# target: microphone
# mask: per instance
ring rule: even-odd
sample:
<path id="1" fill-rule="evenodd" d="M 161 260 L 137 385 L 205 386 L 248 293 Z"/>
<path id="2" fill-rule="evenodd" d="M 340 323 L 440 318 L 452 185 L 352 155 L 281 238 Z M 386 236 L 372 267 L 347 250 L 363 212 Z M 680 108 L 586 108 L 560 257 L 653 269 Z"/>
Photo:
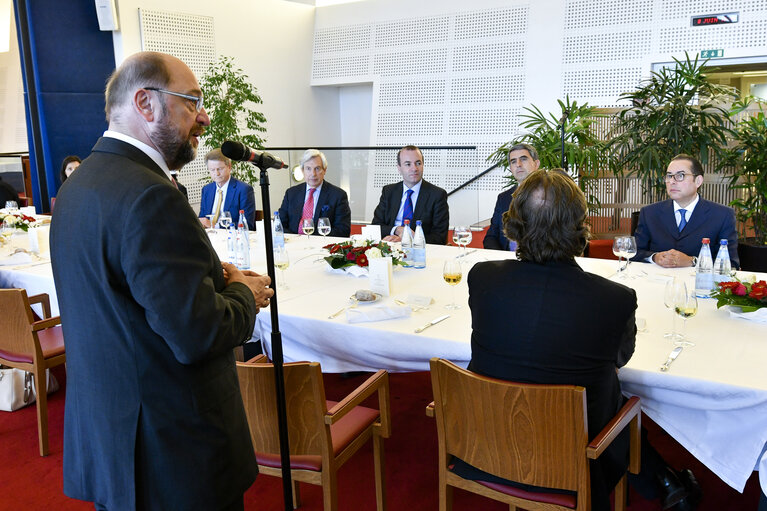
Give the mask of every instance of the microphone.
<path id="1" fill-rule="evenodd" d="M 280 169 L 289 167 L 281 159 L 269 153 L 253 149 L 239 142 L 233 141 L 225 141 L 222 145 L 221 150 L 224 155 L 229 158 L 236 161 L 243 161 L 250 162 L 262 169 L 271 168 Z"/>
<path id="2" fill-rule="evenodd" d="M 565 121 L 569 118 L 569 113 L 570 115 L 569 109 L 565 109 L 559 121 L 560 126 L 561 125 L 564 125 Z"/>

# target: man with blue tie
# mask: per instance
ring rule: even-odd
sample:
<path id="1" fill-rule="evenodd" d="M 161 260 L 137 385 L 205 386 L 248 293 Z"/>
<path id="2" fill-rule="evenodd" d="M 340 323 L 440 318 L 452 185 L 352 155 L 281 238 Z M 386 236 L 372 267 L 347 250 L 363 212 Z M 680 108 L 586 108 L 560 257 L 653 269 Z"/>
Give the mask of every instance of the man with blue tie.
<path id="1" fill-rule="evenodd" d="M 446 191 L 422 179 L 424 159 L 421 150 L 415 146 L 409 145 L 401 148 L 397 155 L 397 167 L 404 180 L 400 182 L 384 186 L 379 203 L 375 209 L 372 224 L 381 226 L 384 241 L 400 242 L 405 220 L 410 220 L 411 229 L 414 230 L 416 221 L 421 220 L 427 244 L 446 244 L 449 225 L 449 210 Z"/>
<path id="2" fill-rule="evenodd" d="M 255 229 L 255 199 L 253 187 L 231 176 L 231 161 L 218 148 L 206 153 L 205 160 L 213 182 L 206 185 L 202 188 L 199 216 L 201 223 L 206 227 L 215 226 L 223 212 L 229 212 L 231 216 L 233 225 L 237 225 L 239 218 L 239 211 L 243 209 L 249 230 Z M 213 215 L 212 224 L 207 215 Z"/>
<path id="3" fill-rule="evenodd" d="M 318 219 L 325 217 L 329 219 L 331 227 L 330 236 L 341 237 L 349 237 L 351 226 L 351 213 L 347 193 L 343 189 L 328 182 L 324 178 L 328 166 L 326 156 L 321 151 L 314 149 L 307 149 L 302 157 L 300 163 L 304 175 L 305 183 L 296 185 L 286 190 L 279 212 L 281 222 L 286 232 L 300 234 L 304 234 L 302 223 L 304 218 L 312 219 L 315 228 L 314 233 L 318 234 Z"/>
<path id="4" fill-rule="evenodd" d="M 702 242 L 702 238 L 710 238 L 712 255 L 716 257 L 720 239 L 727 239 L 730 258 L 733 268 L 739 267 L 736 226 L 734 211 L 730 208 L 701 198 L 697 192 L 703 182 L 703 169 L 701 163 L 694 157 L 684 154 L 674 156 L 668 167 L 665 177 L 666 189 L 670 199 L 652 204 L 641 209 L 635 236 L 638 250 L 633 260 L 653 263 L 663 267 L 686 267 L 695 266 Z"/>
<path id="5" fill-rule="evenodd" d="M 521 143 L 511 147 L 508 152 L 509 169 L 516 180 L 517 184 L 499 194 L 496 203 L 490 226 L 483 240 L 484 249 L 507 250 L 516 250 L 516 242 L 508 240 L 503 231 L 503 224 L 502 215 L 509 210 L 513 194 L 526 177 L 540 167 L 540 161 L 536 149 L 529 144 Z"/>

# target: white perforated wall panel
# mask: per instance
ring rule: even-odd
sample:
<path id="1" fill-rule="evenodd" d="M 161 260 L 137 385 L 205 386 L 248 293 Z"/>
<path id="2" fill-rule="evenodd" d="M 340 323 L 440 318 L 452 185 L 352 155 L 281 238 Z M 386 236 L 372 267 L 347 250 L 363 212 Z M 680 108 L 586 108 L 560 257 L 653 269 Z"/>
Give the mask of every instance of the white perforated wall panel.
<path id="1" fill-rule="evenodd" d="M 214 25 L 212 17 L 152 10 L 139 9 L 142 50 L 164 52 L 175 56 L 187 64 L 199 80 L 216 57 L 215 50 Z M 200 145 L 197 158 L 182 168 L 179 174 L 179 180 L 187 189 L 189 202 L 194 205 L 199 204 L 201 189 L 209 175 L 203 158 L 208 149 Z"/>

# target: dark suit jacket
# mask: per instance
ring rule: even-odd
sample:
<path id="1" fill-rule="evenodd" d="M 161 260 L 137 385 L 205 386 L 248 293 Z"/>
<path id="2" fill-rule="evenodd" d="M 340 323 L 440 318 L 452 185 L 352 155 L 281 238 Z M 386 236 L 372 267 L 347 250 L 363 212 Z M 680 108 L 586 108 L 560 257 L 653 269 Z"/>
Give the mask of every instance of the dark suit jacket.
<path id="1" fill-rule="evenodd" d="M 317 228 L 319 218 L 324 217 L 330 218 L 331 226 L 330 236 L 343 237 L 350 237 L 351 213 L 347 193 L 342 189 L 324 180 L 318 197 L 314 197 L 316 206 L 313 219 L 315 227 L 314 235 L 319 235 Z M 289 188 L 285 193 L 279 212 L 280 219 L 285 230 L 290 233 L 298 233 L 299 226 L 302 216 L 307 187 L 306 182 Z"/>
<path id="2" fill-rule="evenodd" d="M 413 222 L 421 220 L 427 243 L 446 245 L 449 226 L 449 209 L 446 191 L 422 179 L 420 191 L 414 208 Z M 374 212 L 372 224 L 381 225 L 382 235 L 385 236 L 389 234 L 394 226 L 402 200 L 403 190 L 403 182 L 400 182 L 384 186 L 379 202 Z M 415 230 L 415 225 L 411 225 L 412 229 Z"/>
<path id="3" fill-rule="evenodd" d="M 202 227 L 183 196 L 148 156 L 128 143 L 103 137 L 60 191 L 50 231 L 51 256 L 67 351 L 67 387 L 64 433 L 64 492 L 71 497 L 100 503 L 110 509 L 219 509 L 242 495 L 255 479 L 257 468 L 234 363 L 233 348 L 251 336 L 257 311 L 251 291 L 241 283 L 226 286 L 220 262 Z"/>
<path id="4" fill-rule="evenodd" d="M 706 237 L 710 238 L 712 257 L 716 258 L 720 239 L 727 239 L 730 258 L 733 268 L 739 267 L 739 259 L 737 251 L 737 235 L 734 211 L 728 207 L 700 198 L 685 228 L 679 232 L 673 208 L 673 200 L 669 199 L 646 206 L 641 209 L 635 236 L 638 250 L 636 256 L 631 260 L 642 261 L 654 253 L 675 249 L 691 256 L 697 256 L 701 250 L 702 238 Z"/>
<path id="5" fill-rule="evenodd" d="M 468 274 L 469 300 L 472 316 L 472 356 L 469 369 L 480 374 L 505 380 L 527 383 L 580 385 L 586 388 L 589 438 L 593 438 L 619 410 L 623 401 L 615 368 L 626 364 L 633 353 L 636 329 L 635 324 L 636 295 L 633 290 L 582 270 L 574 261 L 542 264 L 510 260 L 477 263 Z M 606 503 L 610 491 L 627 464 L 628 447 L 627 436 L 609 448 L 592 467 L 592 492 Z"/>
<path id="6" fill-rule="evenodd" d="M 239 220 L 239 209 L 244 210 L 245 217 L 250 230 L 255 229 L 255 200 L 253 187 L 231 176 L 226 197 L 224 201 L 223 210 L 230 212 L 235 227 Z M 209 214 L 213 213 L 217 188 L 215 183 L 211 182 L 203 187 L 201 193 L 201 199 L 199 217 L 204 218 Z"/>
<path id="7" fill-rule="evenodd" d="M 503 232 L 502 217 L 503 213 L 508 211 L 511 204 L 513 194 L 517 187 L 517 185 L 500 193 L 498 196 L 490 226 L 483 241 L 483 245 L 485 249 L 509 250 L 509 241 Z"/>
<path id="8" fill-rule="evenodd" d="M 19 201 L 19 197 L 17 193 L 13 187 L 8 183 L 0 179 L 0 208 L 4 208 L 7 201 L 15 201 L 20 207 Z"/>

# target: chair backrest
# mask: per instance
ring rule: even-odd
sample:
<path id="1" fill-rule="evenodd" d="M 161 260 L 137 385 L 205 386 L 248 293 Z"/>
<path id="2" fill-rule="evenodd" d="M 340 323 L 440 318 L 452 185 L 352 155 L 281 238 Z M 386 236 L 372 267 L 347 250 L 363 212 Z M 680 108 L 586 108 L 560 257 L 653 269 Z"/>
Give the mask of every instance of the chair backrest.
<path id="1" fill-rule="evenodd" d="M 0 351 L 9 353 L 35 356 L 35 345 L 31 325 L 34 320 L 25 289 L 0 289 Z"/>
<path id="2" fill-rule="evenodd" d="M 285 386 L 290 449 L 292 455 L 330 455 L 332 448 L 329 426 L 325 425 L 324 416 L 327 411 L 320 364 L 315 362 L 298 362 L 284 365 Z M 280 454 L 274 371 L 274 366 L 270 363 L 249 363 L 237 362 L 237 368 L 242 396 L 251 431 L 251 435 L 255 451 L 261 453 Z"/>
<path id="3" fill-rule="evenodd" d="M 458 367 L 447 360 L 431 359 L 431 373 L 439 438 L 444 443 L 448 455 L 454 455 L 477 468 L 502 478 L 537 486 L 577 491 L 589 491 L 589 470 L 586 456 L 587 434 L 585 388 L 573 386 L 521 384 L 484 377 Z"/>

